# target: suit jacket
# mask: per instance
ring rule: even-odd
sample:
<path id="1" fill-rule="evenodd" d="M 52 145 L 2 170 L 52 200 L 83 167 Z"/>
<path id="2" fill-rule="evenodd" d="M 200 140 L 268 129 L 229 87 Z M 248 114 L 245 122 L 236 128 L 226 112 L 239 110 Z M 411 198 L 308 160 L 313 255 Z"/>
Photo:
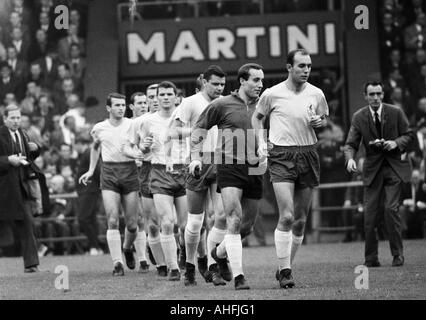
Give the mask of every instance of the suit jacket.
<path id="1" fill-rule="evenodd" d="M 68 62 L 67 63 L 70 69 L 70 74 L 71 76 L 76 78 L 81 79 L 85 76 L 84 75 L 86 68 L 86 60 L 83 58 L 79 58 L 79 62 L 75 64 L 72 63 L 72 59 L 68 60 Z"/>
<path id="2" fill-rule="evenodd" d="M 36 39 L 33 39 L 30 45 L 29 52 L 28 61 L 31 62 L 44 57 L 47 54 L 48 50 L 52 45 L 48 42 L 44 44 L 40 44 Z"/>
<path id="3" fill-rule="evenodd" d="M 3 101 L 6 94 L 9 93 L 14 93 L 18 101 L 20 101 L 23 97 L 23 92 L 22 87 L 20 84 L 19 80 L 17 79 L 13 76 L 12 77 L 11 75 L 10 80 L 6 85 L 0 78 L 0 101 Z"/>
<path id="4" fill-rule="evenodd" d="M 49 88 L 53 87 L 53 85 L 57 77 L 58 73 L 57 69 L 59 64 L 59 63 L 56 59 L 52 59 L 52 65 L 50 71 L 47 70 L 47 64 L 46 59 L 47 58 L 43 57 L 35 61 L 40 63 L 46 83 Z"/>
<path id="5" fill-rule="evenodd" d="M 30 163 L 29 167 L 15 167 L 9 164 L 8 157 L 14 153 L 10 132 L 6 126 L 0 126 L 0 204 L 0 220 L 23 220 L 24 216 L 24 211 L 23 204 L 25 199 L 31 199 L 29 187 L 27 180 L 34 176 L 39 177 L 43 180 L 44 176 L 39 168 L 32 161 L 39 156 L 39 151 L 30 153 L 29 149 L 27 136 L 23 131 L 19 129 L 25 152 Z M 43 200 L 43 204 L 48 206 L 48 198 L 47 187 L 44 179 L 40 184 L 42 190 Z"/>
<path id="6" fill-rule="evenodd" d="M 25 37 L 23 37 L 21 45 L 19 49 L 16 47 L 12 40 L 9 41 L 8 45 L 11 46 L 15 47 L 17 51 L 17 57 L 26 61 L 28 61 L 29 57 L 29 53 L 31 44 L 31 39 L 29 36 L 28 39 Z"/>
<path id="7" fill-rule="evenodd" d="M 21 59 L 17 59 L 14 70 L 12 70 L 13 74 L 16 78 L 25 79 L 27 78 L 29 70 L 29 68 L 28 64 L 25 60 Z"/>
<path id="8" fill-rule="evenodd" d="M 353 159 L 361 143 L 364 145 L 366 152 L 366 158 L 364 163 L 363 176 L 364 183 L 367 187 L 372 183 L 385 158 L 403 182 L 409 182 L 411 178 L 411 167 L 408 159 L 403 159 L 402 156 L 414 138 L 414 133 L 409 127 L 407 118 L 402 110 L 392 105 L 383 104 L 381 119 L 381 127 L 383 140 L 393 140 L 397 143 L 398 147 L 391 151 L 378 150 L 378 149 L 369 145 L 369 142 L 379 138 L 369 106 L 366 106 L 357 111 L 353 116 L 350 131 L 349 131 L 344 150 L 346 163 L 349 159 Z"/>

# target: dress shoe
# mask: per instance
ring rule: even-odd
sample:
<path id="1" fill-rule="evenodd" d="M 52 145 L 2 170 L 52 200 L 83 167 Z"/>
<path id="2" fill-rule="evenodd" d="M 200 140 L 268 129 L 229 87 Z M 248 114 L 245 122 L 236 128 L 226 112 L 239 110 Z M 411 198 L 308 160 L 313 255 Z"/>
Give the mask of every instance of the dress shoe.
<path id="1" fill-rule="evenodd" d="M 27 267 L 24 269 L 24 273 L 35 273 L 40 271 L 37 266 L 30 266 L 32 267 Z"/>
<path id="2" fill-rule="evenodd" d="M 380 267 L 381 265 L 379 261 L 377 260 L 373 260 L 375 261 L 367 261 L 363 264 L 367 267 Z"/>
<path id="3" fill-rule="evenodd" d="M 392 263 L 393 268 L 394 267 L 401 266 L 404 264 L 404 257 L 400 255 L 396 255 L 398 256 L 394 256 Z"/>

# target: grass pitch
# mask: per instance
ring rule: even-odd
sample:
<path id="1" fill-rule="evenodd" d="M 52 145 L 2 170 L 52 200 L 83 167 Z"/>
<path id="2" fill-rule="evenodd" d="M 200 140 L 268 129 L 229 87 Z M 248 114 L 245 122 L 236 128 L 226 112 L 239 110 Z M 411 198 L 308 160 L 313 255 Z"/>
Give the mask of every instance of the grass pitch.
<path id="1" fill-rule="evenodd" d="M 50 256 L 42 258 L 40 268 L 44 271 L 36 274 L 23 274 L 23 258 L 0 258 L 0 300 L 40 299 L 51 300 L 90 300 L 94 299 L 111 300 L 245 300 L 287 300 L 302 299 L 343 300 L 353 299 L 360 300 L 385 300 L 426 299 L 426 240 L 404 240 L 405 265 L 399 268 L 391 267 L 391 258 L 388 242 L 380 242 L 379 257 L 383 267 L 368 269 L 368 289 L 356 289 L 355 284 L 356 277 L 355 268 L 363 263 L 363 250 L 364 246 L 363 242 L 345 243 L 325 243 L 304 245 L 300 248 L 293 269 L 296 287 L 286 290 L 280 289 L 275 277 L 276 263 L 275 246 L 243 248 L 243 263 L 245 274 L 252 290 L 235 292 L 232 282 L 218 288 L 206 283 L 197 272 L 197 287 L 185 287 L 182 280 L 178 282 L 170 282 L 163 278 L 159 279 L 156 275 L 155 268 L 151 266 L 149 274 L 140 274 L 125 267 L 125 277 L 112 277 L 112 263 L 109 254 L 95 257 L 87 256 Z M 60 275 L 55 273 L 55 268 L 60 265 L 66 266 L 69 271 L 69 290 L 60 290 L 55 288 L 55 279 Z"/>

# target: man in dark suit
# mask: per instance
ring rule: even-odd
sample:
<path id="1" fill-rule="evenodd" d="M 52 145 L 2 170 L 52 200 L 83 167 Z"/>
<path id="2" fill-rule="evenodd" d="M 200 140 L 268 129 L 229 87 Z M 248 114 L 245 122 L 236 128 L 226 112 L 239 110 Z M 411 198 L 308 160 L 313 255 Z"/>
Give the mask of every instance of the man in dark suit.
<path id="1" fill-rule="evenodd" d="M 6 63 L 0 63 L 0 101 L 3 101 L 6 96 L 6 94 L 10 93 L 14 94 L 18 101 L 21 101 L 23 97 L 23 91 L 21 86 L 19 80 L 15 78 L 12 74 L 12 71 L 11 66 Z"/>
<path id="2" fill-rule="evenodd" d="M 26 61 L 28 60 L 31 41 L 30 39 L 26 39 L 24 36 L 23 32 L 20 27 L 16 27 L 12 29 L 11 35 L 11 39 L 8 45 L 9 46 L 13 46 L 16 48 L 18 57 Z"/>
<path id="3" fill-rule="evenodd" d="M 9 46 L 7 49 L 7 61 L 8 63 L 11 67 L 13 76 L 17 79 L 23 80 L 27 78 L 29 71 L 28 63 L 23 59 L 17 57 L 17 49 L 13 46 Z"/>
<path id="4" fill-rule="evenodd" d="M 45 77 L 45 81 L 46 85 L 49 89 L 53 88 L 54 83 L 58 76 L 58 67 L 59 63 L 57 57 L 57 53 L 54 48 L 50 47 L 49 46 L 47 54 L 43 57 L 35 61 L 39 63 L 42 69 L 42 72 Z"/>
<path id="5" fill-rule="evenodd" d="M 36 158 L 39 154 L 39 148 L 35 143 L 28 142 L 24 133 L 20 128 L 21 116 L 20 109 L 15 105 L 11 105 L 6 108 L 4 120 L 5 125 L 0 127 L 0 204 L 0 220 L 9 223 L 14 222 L 19 234 L 19 238 L 21 242 L 25 272 L 37 272 L 39 263 L 36 241 L 34 234 L 33 223 L 32 203 L 33 199 L 28 179 L 30 161 Z"/>
<path id="6" fill-rule="evenodd" d="M 382 192 L 385 196 L 385 222 L 389 238 L 391 253 L 393 257 L 392 266 L 402 266 L 404 262 L 401 228 L 401 217 L 399 213 L 400 197 L 403 184 L 411 180 L 411 167 L 405 153 L 408 146 L 414 139 L 414 134 L 409 128 L 408 120 L 402 110 L 394 106 L 382 103 L 384 93 L 382 84 L 378 82 L 370 82 L 365 85 L 364 94 L 368 105 L 357 111 L 353 116 L 350 130 L 346 141 L 345 150 L 346 168 L 348 172 L 352 173 L 357 171 L 356 163 L 354 157 L 362 141 L 366 151 L 366 157 L 363 168 L 364 192 L 364 218 L 365 240 L 365 265 L 369 267 L 380 267 L 378 256 L 378 242 L 375 230 Z"/>

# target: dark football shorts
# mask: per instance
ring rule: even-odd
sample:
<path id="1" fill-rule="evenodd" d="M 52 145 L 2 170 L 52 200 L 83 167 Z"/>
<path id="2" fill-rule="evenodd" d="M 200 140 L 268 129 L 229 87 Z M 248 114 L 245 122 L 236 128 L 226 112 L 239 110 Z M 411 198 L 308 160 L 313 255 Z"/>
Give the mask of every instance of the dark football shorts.
<path id="1" fill-rule="evenodd" d="M 151 198 L 153 197 L 149 187 L 150 178 L 151 166 L 151 162 L 149 161 L 143 161 L 143 163 L 141 167 L 140 166 L 139 174 L 140 194 L 143 197 L 147 198 Z"/>
<path id="2" fill-rule="evenodd" d="M 131 161 L 129 162 L 103 162 L 101 173 L 101 190 L 109 190 L 124 195 L 128 194 L 132 192 L 139 192 L 139 187 L 138 172 L 137 167 L 135 161 Z"/>
<path id="3" fill-rule="evenodd" d="M 151 194 L 162 194 L 172 196 L 176 198 L 186 195 L 185 183 L 185 179 L 187 170 L 187 165 L 174 165 L 175 173 L 166 172 L 166 166 L 161 164 L 151 164 L 151 170 L 149 187 Z"/>
<path id="4" fill-rule="evenodd" d="M 218 192 L 222 189 L 228 187 L 235 187 L 243 190 L 243 194 L 242 196 L 248 199 L 261 199 L 263 195 L 263 175 L 249 175 L 249 168 L 252 167 L 256 168 L 256 166 L 252 166 L 245 164 L 217 164 L 217 174 Z"/>
<path id="5" fill-rule="evenodd" d="M 319 185 L 320 163 L 317 145 L 303 146 L 280 146 L 274 145 L 268 154 L 268 163 L 269 171 L 272 183 L 288 182 L 295 183 L 295 187 L 300 188 L 311 188 Z"/>
<path id="6" fill-rule="evenodd" d="M 215 164 L 203 164 L 199 179 L 195 178 L 192 174 L 188 173 L 186 177 L 186 187 L 187 189 L 195 192 L 199 192 L 207 190 L 211 185 L 212 183 L 216 183 L 217 169 Z"/>

